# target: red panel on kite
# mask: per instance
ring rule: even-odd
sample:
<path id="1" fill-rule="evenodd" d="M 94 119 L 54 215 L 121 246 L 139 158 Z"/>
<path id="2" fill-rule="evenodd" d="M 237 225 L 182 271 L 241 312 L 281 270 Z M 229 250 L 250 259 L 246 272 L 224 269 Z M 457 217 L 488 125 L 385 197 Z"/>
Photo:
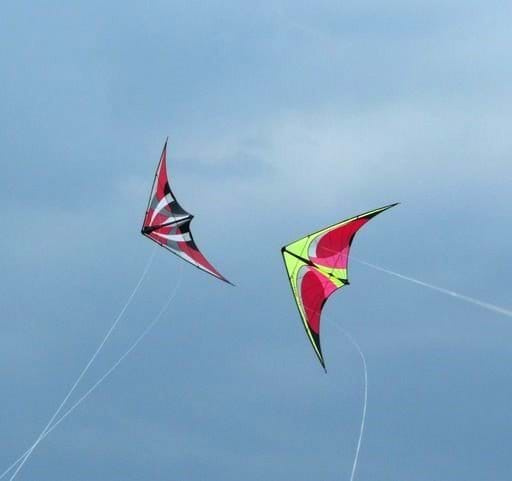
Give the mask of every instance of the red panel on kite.
<path id="1" fill-rule="evenodd" d="M 328 268 L 347 269 L 348 265 L 348 258 L 351 241 L 356 233 L 362 226 L 368 222 L 369 218 L 359 218 L 328 232 L 313 242 L 310 248 L 310 258 L 312 262 L 319 266 Z"/>
<path id="2" fill-rule="evenodd" d="M 303 307 L 308 321 L 308 325 L 312 332 L 318 336 L 320 328 L 320 318 L 321 310 L 325 301 L 337 288 L 336 284 L 324 275 L 312 267 L 304 267 L 305 273 L 299 278 L 300 294 Z"/>
<path id="3" fill-rule="evenodd" d="M 195 243 L 190 230 L 190 226 L 193 216 L 182 208 L 171 191 L 167 176 L 166 158 L 167 142 L 166 140 L 156 172 L 152 189 L 141 232 L 142 234 L 198 268 L 225 282 L 231 283 L 217 271 L 213 265 L 200 252 Z"/>

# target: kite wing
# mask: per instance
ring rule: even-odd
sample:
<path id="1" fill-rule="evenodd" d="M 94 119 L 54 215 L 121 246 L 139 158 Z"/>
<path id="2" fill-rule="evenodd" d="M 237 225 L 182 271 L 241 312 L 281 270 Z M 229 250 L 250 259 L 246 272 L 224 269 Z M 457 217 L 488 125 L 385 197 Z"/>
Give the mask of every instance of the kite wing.
<path id="1" fill-rule="evenodd" d="M 342 221 L 284 246 L 281 250 L 293 294 L 303 322 L 306 333 L 321 364 L 325 370 L 325 365 L 320 344 L 320 320 L 322 308 L 330 295 L 339 288 L 349 284 L 348 277 L 348 258 L 351 245 L 357 231 L 373 217 L 398 204 L 392 204 Z"/>
<path id="2" fill-rule="evenodd" d="M 156 173 L 141 231 L 143 235 L 200 269 L 225 282 L 231 283 L 216 270 L 203 255 L 199 250 L 193 238 L 190 227 L 193 216 L 181 207 L 171 190 L 167 175 L 166 160 L 167 140 L 164 145 Z"/>

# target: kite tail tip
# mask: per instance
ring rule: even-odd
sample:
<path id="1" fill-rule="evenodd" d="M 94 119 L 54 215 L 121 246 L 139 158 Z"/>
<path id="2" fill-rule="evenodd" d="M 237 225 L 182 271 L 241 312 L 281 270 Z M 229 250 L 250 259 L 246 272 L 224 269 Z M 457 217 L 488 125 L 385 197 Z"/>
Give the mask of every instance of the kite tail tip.
<path id="1" fill-rule="evenodd" d="M 227 279 L 223 277 L 220 279 L 222 280 L 226 283 L 234 287 L 237 287 L 236 284 L 233 283 Z"/>
<path id="2" fill-rule="evenodd" d="M 323 358 L 319 358 L 320 363 L 325 373 L 327 373 L 327 371 L 324 359 Z"/>
<path id="3" fill-rule="evenodd" d="M 379 209 L 377 209 L 377 212 L 373 215 L 376 215 L 394 207 L 400 204 L 400 202 L 396 202 L 384 206 Z"/>

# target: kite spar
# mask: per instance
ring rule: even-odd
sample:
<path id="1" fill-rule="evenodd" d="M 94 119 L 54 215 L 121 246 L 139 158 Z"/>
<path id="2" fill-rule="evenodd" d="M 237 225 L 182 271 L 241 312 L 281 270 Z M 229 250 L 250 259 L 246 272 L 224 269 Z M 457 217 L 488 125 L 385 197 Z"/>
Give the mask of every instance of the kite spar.
<path id="1" fill-rule="evenodd" d="M 371 219 L 382 212 L 397 205 L 396 203 L 370 211 L 342 221 L 306 236 L 285 246 L 281 250 L 291 287 L 306 333 L 317 356 L 325 371 L 325 364 L 320 343 L 320 320 L 322 308 L 330 295 L 338 289 L 349 284 L 348 277 L 348 258 L 351 245 L 357 231 Z"/>
<path id="2" fill-rule="evenodd" d="M 193 215 L 184 210 L 177 200 L 170 187 L 167 175 L 166 159 L 167 155 L 167 141 L 166 139 L 157 168 L 146 211 L 141 231 L 142 235 L 150 239 L 179 257 L 218 279 L 233 285 L 213 267 L 199 250 L 192 236 L 190 226 Z"/>

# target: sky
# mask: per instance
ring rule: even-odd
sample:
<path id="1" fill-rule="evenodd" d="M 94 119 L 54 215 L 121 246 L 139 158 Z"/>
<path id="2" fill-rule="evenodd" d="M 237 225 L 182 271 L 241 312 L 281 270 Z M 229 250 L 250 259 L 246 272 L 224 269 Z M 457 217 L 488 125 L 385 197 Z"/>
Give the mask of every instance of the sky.
<path id="1" fill-rule="evenodd" d="M 350 331 L 366 355 L 369 376 L 367 421 L 356 479 L 386 481 L 504 481 L 510 479 L 512 320 L 353 263 L 350 286 L 331 297 L 323 312 L 322 345 L 329 373 L 323 374 L 301 326 L 280 257 L 281 246 L 325 225 L 392 202 L 402 204 L 374 219 L 359 233 L 351 251 L 358 258 L 510 309 L 512 135 L 509 118 L 512 93 L 510 2 L 449 0 L 313 2 L 168 1 L 5 2 L 0 17 L 0 145 L 1 149 L 0 210 L 5 228 L 0 239 L 0 324 L 0 472 L 11 464 L 36 438 L 96 348 L 137 281 L 154 247 L 139 232 L 151 182 L 164 140 L 169 135 L 168 166 L 173 189 L 181 204 L 195 215 L 192 227 L 197 243 L 211 261 L 236 287 L 226 285 L 159 249 L 146 280 L 111 339 L 72 399 L 76 399 L 119 357 L 151 321 L 182 277 L 180 289 L 164 318 L 138 348 L 95 393 L 39 445 L 16 479 L 46 481 L 338 480 L 349 479 L 362 410 L 363 372 L 359 354 L 334 325 Z"/>

